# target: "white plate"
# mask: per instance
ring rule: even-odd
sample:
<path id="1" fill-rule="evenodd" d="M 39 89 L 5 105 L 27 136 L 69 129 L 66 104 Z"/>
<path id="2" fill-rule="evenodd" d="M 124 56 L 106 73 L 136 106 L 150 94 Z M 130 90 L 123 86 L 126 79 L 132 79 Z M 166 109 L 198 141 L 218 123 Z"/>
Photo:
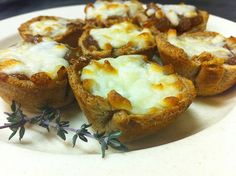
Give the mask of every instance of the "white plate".
<path id="1" fill-rule="evenodd" d="M 134 175 L 161 175 L 174 176 L 178 175 L 183 176 L 188 175 L 212 175 L 216 176 L 221 175 L 236 175 L 236 105 L 236 86 L 228 91 L 220 95 L 208 98 L 197 98 L 187 111 L 176 121 L 171 125 L 159 133 L 143 140 L 128 145 L 132 151 L 125 153 L 119 153 L 110 150 L 107 154 L 105 159 L 101 159 L 99 145 L 95 142 L 90 140 L 88 144 L 80 142 L 75 148 L 71 147 L 70 139 L 65 143 L 52 134 L 48 134 L 44 129 L 38 128 L 31 128 L 26 131 L 25 137 L 21 143 L 15 138 L 11 141 L 7 140 L 11 130 L 6 129 L 0 131 L 0 175 L 34 176 L 41 175 L 95 175 Z M 40 15 L 53 15 L 71 18 L 84 18 L 83 6 L 68 6 L 70 7 L 57 8 L 35 12 L 7 19 L 0 22 L 0 48 L 4 48 L 16 42 L 19 38 L 17 34 L 17 27 L 23 22 L 33 17 Z M 236 36 L 236 24 L 230 21 L 214 16 L 210 16 L 208 27 L 209 30 L 217 31 L 227 36 L 233 35 Z M 74 126 L 78 126 L 85 121 L 77 105 L 77 103 L 63 109 L 64 117 L 68 118 Z M 0 125 L 7 121 L 2 113 L 10 109 L 0 98 Z"/>

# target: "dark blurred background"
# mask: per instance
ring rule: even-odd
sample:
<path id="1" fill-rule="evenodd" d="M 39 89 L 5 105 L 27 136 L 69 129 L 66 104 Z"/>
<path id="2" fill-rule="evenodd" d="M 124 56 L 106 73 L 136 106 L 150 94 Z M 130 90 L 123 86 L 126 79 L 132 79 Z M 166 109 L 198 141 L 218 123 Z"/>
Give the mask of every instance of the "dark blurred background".
<path id="1" fill-rule="evenodd" d="M 24 13 L 31 12 L 37 10 L 45 9 L 64 6 L 73 5 L 84 4 L 90 2 L 95 2 L 92 0 L 64 0 L 66 1 L 60 0 L 0 0 L 0 19 L 2 19 Z M 196 6 L 200 9 L 203 9 L 208 11 L 212 14 L 223 17 L 236 22 L 236 0 L 168 0 L 170 1 L 164 0 L 152 0 L 152 2 L 164 3 L 166 4 L 171 3 L 175 3 L 184 2 L 187 4 L 192 4 Z M 151 0 L 142 0 L 142 2 L 146 3 L 151 2 Z"/>

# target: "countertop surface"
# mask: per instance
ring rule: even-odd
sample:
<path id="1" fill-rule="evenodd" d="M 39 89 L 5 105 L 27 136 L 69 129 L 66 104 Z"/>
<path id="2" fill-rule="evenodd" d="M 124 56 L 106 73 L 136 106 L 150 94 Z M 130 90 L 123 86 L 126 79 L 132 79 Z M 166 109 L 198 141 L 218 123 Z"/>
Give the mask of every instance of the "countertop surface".
<path id="1" fill-rule="evenodd" d="M 17 15 L 21 14 L 38 10 L 64 6 L 83 4 L 91 2 L 93 2 L 93 0 L 68 0 L 64 1 L 58 0 L 37 0 L 39 1 L 31 0 L 0 0 L 0 20 L 3 19 Z M 146 0 L 141 1 L 144 3 L 154 2 L 163 3 L 175 3 L 184 2 L 188 4 L 192 4 L 196 6 L 200 9 L 202 9 L 206 10 L 212 14 L 228 19 L 232 21 L 236 22 L 236 0 L 179 0 L 181 1 L 175 0 L 168 0 L 170 1 L 162 0 L 157 1 L 153 0 L 154 1 Z"/>

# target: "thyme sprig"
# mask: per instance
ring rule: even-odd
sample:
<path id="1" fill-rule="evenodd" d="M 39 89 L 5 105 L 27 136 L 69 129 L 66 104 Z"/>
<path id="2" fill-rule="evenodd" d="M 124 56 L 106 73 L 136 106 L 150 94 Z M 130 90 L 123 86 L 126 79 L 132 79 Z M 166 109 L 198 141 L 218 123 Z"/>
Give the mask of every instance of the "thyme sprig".
<path id="1" fill-rule="evenodd" d="M 32 117 L 29 117 L 23 113 L 20 105 L 13 101 L 11 107 L 12 112 L 5 112 L 7 119 L 8 123 L 6 123 L 2 126 L 0 126 L 0 129 L 9 128 L 12 132 L 9 137 L 9 141 L 13 137 L 19 132 L 19 140 L 23 139 L 25 133 L 25 129 L 27 124 L 33 124 L 45 128 L 49 133 L 51 129 L 55 129 L 57 134 L 61 139 L 66 140 L 66 136 L 69 132 L 74 133 L 72 140 L 72 146 L 75 146 L 78 139 L 83 140 L 81 141 L 87 142 L 89 138 L 97 140 L 101 147 L 102 157 L 105 158 L 105 151 L 110 147 L 120 151 L 127 151 L 127 147 L 123 144 L 117 139 L 123 134 L 119 131 L 114 131 L 107 134 L 105 133 L 91 133 L 88 129 L 92 124 L 84 124 L 79 128 L 71 128 L 69 121 L 65 121 L 61 120 L 61 114 L 59 110 L 52 107 L 46 106 L 42 108 L 40 114 Z"/>

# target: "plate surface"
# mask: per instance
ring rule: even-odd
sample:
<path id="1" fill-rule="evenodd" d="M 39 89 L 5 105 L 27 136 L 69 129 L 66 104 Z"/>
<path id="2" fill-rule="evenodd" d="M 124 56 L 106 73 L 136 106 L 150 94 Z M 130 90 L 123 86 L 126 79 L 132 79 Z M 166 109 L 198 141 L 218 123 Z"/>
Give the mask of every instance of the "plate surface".
<path id="1" fill-rule="evenodd" d="M 99 145 L 93 141 L 89 141 L 89 143 L 80 143 L 74 148 L 71 147 L 70 139 L 65 143 L 53 135 L 40 128 L 28 128 L 22 143 L 15 138 L 11 141 L 7 140 L 11 130 L 6 129 L 0 131 L 0 175 L 37 175 L 90 175 L 94 174 L 99 175 L 147 175 L 166 175 L 171 176 L 182 175 L 212 175 L 216 176 L 221 175 L 236 175 L 236 106 L 236 86 L 235 86 L 221 95 L 208 98 L 197 98 L 187 111 L 182 115 L 171 125 L 157 134 L 141 140 L 127 145 L 132 151 L 125 153 L 118 153 L 109 149 L 105 159 L 101 159 Z M 40 11 L 18 16 L 0 21 L 0 48 L 4 48 L 13 44 L 19 40 L 17 33 L 18 26 L 25 21 L 33 17 L 41 15 L 52 15 L 73 18 L 84 18 L 83 6 L 67 6 L 69 7 L 58 8 Z M 216 31 L 228 36 L 232 35 L 236 37 L 236 23 L 227 20 L 216 16 L 210 16 L 208 26 L 208 30 Z M 75 103 L 63 109 L 63 117 L 71 121 L 72 126 L 78 126 L 86 121 L 78 106 Z M 9 111 L 9 106 L 0 99 L 0 125 L 6 121 L 3 111 Z"/>

